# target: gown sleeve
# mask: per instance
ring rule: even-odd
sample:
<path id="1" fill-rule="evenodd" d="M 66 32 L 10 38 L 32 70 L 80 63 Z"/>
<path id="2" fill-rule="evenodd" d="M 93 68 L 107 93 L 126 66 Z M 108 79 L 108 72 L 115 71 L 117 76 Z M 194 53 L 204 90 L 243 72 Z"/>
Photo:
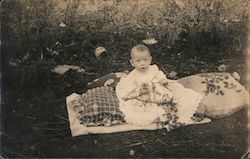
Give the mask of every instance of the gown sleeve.
<path id="1" fill-rule="evenodd" d="M 123 99 L 129 96 L 129 95 L 135 91 L 136 87 L 134 80 L 130 77 L 132 76 L 128 76 L 124 78 L 121 78 L 120 82 L 117 84 L 116 89 L 116 94 L 119 100 L 125 100 Z"/>
<path id="2" fill-rule="evenodd" d="M 161 82 L 164 83 L 176 83 L 176 80 L 173 80 L 167 79 L 166 75 L 160 70 L 158 68 L 156 65 L 154 65 L 155 69 L 154 67 L 156 74 L 156 79 Z"/>

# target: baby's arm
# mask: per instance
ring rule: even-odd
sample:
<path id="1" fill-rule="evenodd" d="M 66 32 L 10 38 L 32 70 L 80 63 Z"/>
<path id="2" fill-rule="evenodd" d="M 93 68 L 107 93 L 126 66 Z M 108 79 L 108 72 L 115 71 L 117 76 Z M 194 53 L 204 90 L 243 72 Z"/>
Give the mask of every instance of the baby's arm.
<path id="1" fill-rule="evenodd" d="M 135 83 L 130 79 L 124 78 L 123 77 L 117 85 L 116 88 L 116 93 L 119 100 L 125 100 L 125 101 L 135 96 L 135 97 L 138 96 L 139 90 L 138 92 L 136 85 L 135 87 Z"/>
<path id="2" fill-rule="evenodd" d="M 128 101 L 126 100 L 134 99 L 139 96 L 139 92 L 135 87 L 134 89 L 127 93 L 128 94 L 124 96 L 123 99 L 123 100 Z"/>
<path id="3" fill-rule="evenodd" d="M 175 80 L 166 79 L 168 78 L 166 76 L 162 71 L 158 70 L 156 75 L 156 79 L 158 80 L 160 84 L 164 85 L 168 85 L 166 84 L 176 82 Z"/>

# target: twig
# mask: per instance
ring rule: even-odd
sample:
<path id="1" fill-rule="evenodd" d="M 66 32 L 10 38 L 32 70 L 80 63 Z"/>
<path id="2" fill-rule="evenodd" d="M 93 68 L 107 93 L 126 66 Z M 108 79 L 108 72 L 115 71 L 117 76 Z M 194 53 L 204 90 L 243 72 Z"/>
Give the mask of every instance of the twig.
<path id="1" fill-rule="evenodd" d="M 168 141 L 169 144 L 169 142 L 174 143 L 172 146 L 176 146 L 180 144 L 181 143 L 185 143 L 197 141 L 198 140 L 177 140 L 173 141 Z M 164 145 L 169 147 L 171 145 L 169 145 L 165 142 L 163 141 L 157 136 L 152 133 L 152 134 L 158 141 Z"/>
<path id="2" fill-rule="evenodd" d="M 185 143 L 197 141 L 199 140 L 176 140 L 174 141 L 168 141 L 168 142 L 181 143 Z"/>
<path id="3" fill-rule="evenodd" d="M 149 92 L 144 92 L 146 93 L 142 93 L 137 96 L 126 98 L 125 101 L 133 99 L 137 99 L 139 97 L 143 95 L 149 94 Z"/>
<path id="4" fill-rule="evenodd" d="M 152 135 L 161 143 L 166 146 L 170 146 L 168 144 L 163 141 L 157 136 L 155 134 L 151 133 L 151 135 Z"/>
<path id="5" fill-rule="evenodd" d="M 170 146 L 168 144 L 163 141 L 159 138 L 157 140 L 161 143 L 166 146 Z"/>
<path id="6" fill-rule="evenodd" d="M 157 153 L 163 150 L 161 149 L 157 149 L 152 152 L 150 153 L 153 154 Z"/>
<path id="7" fill-rule="evenodd" d="M 204 145 L 200 145 L 206 147 L 213 145 L 211 146 L 216 147 L 232 147 L 230 148 L 236 147 L 236 146 L 229 144 L 218 144 L 210 142 L 208 142 Z"/>
<path id="8" fill-rule="evenodd" d="M 241 158 L 242 159 L 247 159 L 249 157 L 250 151 L 249 149 L 246 153 L 245 152 Z"/>
<path id="9" fill-rule="evenodd" d="M 141 94 L 135 97 L 131 97 L 126 99 L 125 102 L 127 100 L 136 99 L 142 102 L 144 102 L 156 104 L 158 105 L 162 104 L 166 104 L 168 103 L 160 102 L 156 102 L 148 100 L 143 100 L 139 98 L 137 98 L 141 96 L 146 94 L 148 93 L 144 93 L 142 94 Z"/>
<path id="10" fill-rule="evenodd" d="M 35 117 L 29 115 L 25 116 L 25 117 L 32 120 L 36 120 L 36 117 Z"/>
<path id="11" fill-rule="evenodd" d="M 25 115 L 18 112 L 16 112 L 16 115 L 21 116 L 19 117 L 26 117 L 27 119 L 36 120 L 36 118 L 29 115 L 27 115 L 25 116 Z"/>
<path id="12" fill-rule="evenodd" d="M 96 75 L 98 73 L 89 72 L 85 72 L 86 75 Z"/>
<path id="13" fill-rule="evenodd" d="M 66 121 L 68 121 L 68 119 L 62 116 L 57 114 L 54 114 L 50 113 L 53 115 L 57 117 Z"/>
<path id="14" fill-rule="evenodd" d="M 23 155 L 13 151 L 5 149 L 6 152 L 16 155 L 23 158 L 27 158 L 27 157 Z"/>
<path id="15" fill-rule="evenodd" d="M 55 131 L 63 131 L 67 129 L 61 129 L 49 128 L 45 128 L 33 127 L 33 129 L 41 129 Z"/>
<path id="16" fill-rule="evenodd" d="M 144 144 L 142 145 L 145 150 L 146 151 L 150 151 L 152 150 L 148 148 L 147 144 Z"/>
<path id="17" fill-rule="evenodd" d="M 65 122 L 52 122 L 48 123 L 41 123 L 33 124 L 37 126 L 40 125 L 46 125 L 59 124 L 65 124 Z"/>
<path id="18" fill-rule="evenodd" d="M 128 145 L 128 146 L 123 147 L 116 149 L 119 150 L 126 149 L 126 148 L 138 146 L 148 143 L 145 141 L 144 142 L 140 142 Z"/>
<path id="19" fill-rule="evenodd" d="M 156 102 L 148 100 L 143 100 L 138 98 L 134 98 L 136 99 L 143 102 L 151 103 L 159 105 L 162 104 L 166 104 L 168 103 L 160 102 Z"/>
<path id="20" fill-rule="evenodd" d="M 17 138 L 15 141 L 14 137 L 13 139 L 11 139 L 8 141 L 6 142 L 10 143 L 14 143 L 23 142 L 32 141 L 35 139 L 33 138 L 26 138 L 22 139 L 24 138 L 18 140 Z M 54 135 L 55 134 L 51 135 L 45 136 L 39 138 L 35 138 L 40 140 L 41 138 L 41 140 L 44 139 L 52 138 L 60 136 L 62 136 L 62 134 L 58 135 L 60 134 Z M 71 138 L 73 137 L 69 136 L 67 136 Z M 65 134 L 66 136 L 66 133 Z"/>
<path id="21" fill-rule="evenodd" d="M 152 149 L 149 144 L 145 143 L 147 144 L 143 144 L 144 149 L 150 151 L 152 151 Z M 145 142 L 145 138 L 140 135 L 139 136 L 141 139 L 142 140 Z M 146 140 L 146 142 L 147 142 L 147 141 Z"/>

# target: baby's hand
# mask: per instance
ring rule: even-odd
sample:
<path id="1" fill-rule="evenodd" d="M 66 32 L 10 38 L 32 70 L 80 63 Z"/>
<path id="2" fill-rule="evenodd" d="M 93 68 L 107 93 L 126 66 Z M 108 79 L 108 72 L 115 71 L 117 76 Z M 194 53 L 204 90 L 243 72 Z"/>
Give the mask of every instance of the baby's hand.
<path id="1" fill-rule="evenodd" d="M 160 81 L 160 85 L 161 84 L 165 86 L 167 86 L 169 82 L 168 81 L 167 79 L 163 79 Z"/>
<path id="2" fill-rule="evenodd" d="M 130 100 L 128 99 L 130 98 L 126 97 L 121 98 L 125 101 Z"/>
<path id="3" fill-rule="evenodd" d="M 135 97 L 139 96 L 139 90 L 136 89 L 138 88 L 135 88 L 126 95 L 122 98 L 122 99 L 126 101 L 130 99 L 137 98 Z"/>
<path id="4" fill-rule="evenodd" d="M 139 88 L 140 88 L 140 95 L 146 94 L 149 93 L 149 85 L 146 83 L 142 83 Z"/>
<path id="5" fill-rule="evenodd" d="M 148 87 L 148 84 L 146 83 L 140 82 L 142 83 L 139 83 L 137 84 L 139 88 L 144 88 Z"/>

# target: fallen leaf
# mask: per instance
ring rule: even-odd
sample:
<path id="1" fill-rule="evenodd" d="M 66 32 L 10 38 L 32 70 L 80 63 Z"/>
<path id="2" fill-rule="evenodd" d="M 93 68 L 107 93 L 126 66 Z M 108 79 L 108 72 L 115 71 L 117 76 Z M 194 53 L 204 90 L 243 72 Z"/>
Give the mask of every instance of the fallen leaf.
<path id="1" fill-rule="evenodd" d="M 19 65 L 19 61 L 15 59 L 10 59 L 9 62 L 9 66 L 18 66 Z"/>
<path id="2" fill-rule="evenodd" d="M 149 38 L 144 40 L 143 39 L 143 43 L 148 44 L 146 45 L 150 45 L 158 43 L 158 41 L 154 38 Z"/>
<path id="3" fill-rule="evenodd" d="M 172 71 L 168 74 L 168 78 L 176 78 L 177 74 L 177 72 L 173 71 Z"/>
<path id="4" fill-rule="evenodd" d="M 57 51 L 52 51 L 52 53 L 50 54 L 55 55 L 59 55 L 59 52 Z"/>
<path id="5" fill-rule="evenodd" d="M 66 27 L 66 23 L 65 25 L 62 21 L 59 25 L 59 27 L 64 28 Z"/>
<path id="6" fill-rule="evenodd" d="M 184 9 L 185 5 L 182 0 L 175 0 L 175 2 L 181 10 L 183 7 Z"/>
<path id="7" fill-rule="evenodd" d="M 104 84 L 104 86 L 110 86 L 113 82 L 114 84 L 114 79 L 108 79 Z"/>
<path id="8" fill-rule="evenodd" d="M 117 72 L 119 73 L 115 73 L 115 76 L 118 78 L 122 78 L 127 76 L 127 73 L 123 72 Z"/>
<path id="9" fill-rule="evenodd" d="M 23 62 L 24 61 L 27 61 L 29 58 L 30 54 L 28 53 L 22 57 Z"/>
<path id="10" fill-rule="evenodd" d="M 241 77 L 240 76 L 237 72 L 233 72 L 232 76 L 235 80 L 240 81 Z"/>
<path id="11" fill-rule="evenodd" d="M 55 45 L 59 45 L 60 43 L 58 40 L 55 44 Z"/>
<path id="12" fill-rule="evenodd" d="M 132 148 L 129 153 L 132 157 L 133 156 L 135 155 L 135 152 Z"/>
<path id="13" fill-rule="evenodd" d="M 65 74 L 66 72 L 70 70 L 70 69 L 75 70 L 80 73 L 84 73 L 86 70 L 78 66 L 68 65 L 58 65 L 51 71 L 61 75 Z"/>
<path id="14" fill-rule="evenodd" d="M 232 19 L 233 22 L 239 22 L 241 20 L 239 19 Z"/>
<path id="15" fill-rule="evenodd" d="M 100 46 L 96 48 L 95 51 L 95 56 L 98 57 L 103 53 L 107 51 L 106 50 L 104 47 Z"/>
<path id="16" fill-rule="evenodd" d="M 218 67 L 217 69 L 219 70 L 217 71 L 224 72 L 227 70 L 227 66 L 225 64 L 223 64 L 219 66 Z"/>

